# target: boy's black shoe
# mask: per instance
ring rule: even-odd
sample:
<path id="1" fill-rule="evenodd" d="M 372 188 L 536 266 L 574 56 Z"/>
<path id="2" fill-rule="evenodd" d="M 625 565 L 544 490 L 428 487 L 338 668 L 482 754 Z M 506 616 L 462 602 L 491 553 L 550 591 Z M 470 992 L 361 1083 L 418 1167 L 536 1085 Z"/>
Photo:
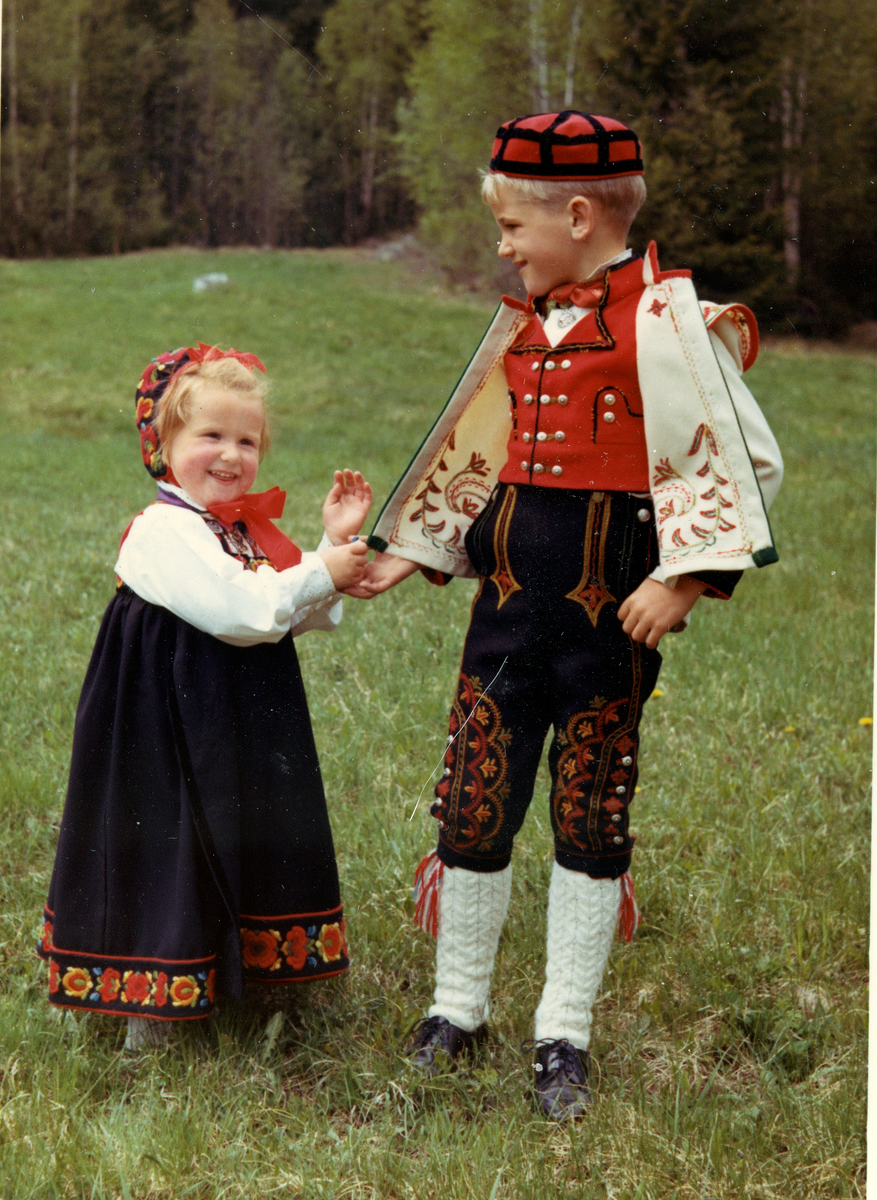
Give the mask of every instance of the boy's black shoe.
<path id="1" fill-rule="evenodd" d="M 483 1025 L 472 1033 L 452 1024 L 444 1017 L 434 1016 L 421 1019 L 414 1027 L 411 1040 L 404 1052 L 414 1065 L 427 1075 L 432 1076 L 449 1067 L 462 1055 L 471 1055 L 484 1036 L 485 1029 Z"/>
<path id="2" fill-rule="evenodd" d="M 541 1109 L 549 1119 L 560 1122 L 577 1119 L 584 1115 L 590 1102 L 588 1083 L 589 1056 L 587 1051 L 580 1051 L 565 1039 L 535 1043 L 536 1059 L 534 1063 L 535 1087 Z"/>

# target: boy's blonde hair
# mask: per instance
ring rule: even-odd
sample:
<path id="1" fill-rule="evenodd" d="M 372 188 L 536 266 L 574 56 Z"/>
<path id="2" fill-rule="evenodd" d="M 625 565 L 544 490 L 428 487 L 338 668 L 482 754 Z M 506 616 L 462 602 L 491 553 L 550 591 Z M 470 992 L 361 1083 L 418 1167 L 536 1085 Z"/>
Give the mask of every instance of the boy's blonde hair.
<path id="1" fill-rule="evenodd" d="M 482 182 L 482 199 L 488 204 L 500 202 L 499 187 L 516 194 L 518 198 L 528 202 L 545 204 L 555 208 L 564 208 L 575 196 L 581 196 L 598 204 L 609 222 L 626 235 L 647 195 L 645 181 L 640 173 L 604 179 L 563 181 L 516 177 L 498 173 L 485 173 Z"/>
<path id="2" fill-rule="evenodd" d="M 194 398 L 205 384 L 234 393 L 244 399 L 260 401 L 263 408 L 263 419 L 260 437 L 259 456 L 260 462 L 270 447 L 270 433 L 265 402 L 268 387 L 267 382 L 258 378 L 254 372 L 235 359 L 227 357 L 210 361 L 189 364 L 173 376 L 161 399 L 155 427 L 161 445 L 165 446 L 165 453 L 179 431 L 188 422 Z"/>

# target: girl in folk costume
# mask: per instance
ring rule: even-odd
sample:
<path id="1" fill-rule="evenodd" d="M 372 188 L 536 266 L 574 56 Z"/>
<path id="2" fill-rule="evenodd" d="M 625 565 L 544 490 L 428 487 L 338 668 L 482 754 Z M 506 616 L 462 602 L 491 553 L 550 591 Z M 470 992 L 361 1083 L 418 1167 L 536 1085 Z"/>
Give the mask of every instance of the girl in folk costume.
<path id="1" fill-rule="evenodd" d="M 332 630 L 341 618 L 340 594 L 362 578 L 367 544 L 355 537 L 370 507 L 371 489 L 358 472 L 337 472 L 323 509 L 325 536 L 316 553 L 302 553 L 271 521 L 282 514 L 284 492 L 249 493 L 268 442 L 262 363 L 253 355 L 200 345 L 162 355 L 147 367 L 137 391 L 137 422 L 145 466 L 158 482 L 158 499 L 130 523 L 115 566 L 119 584 L 102 623 L 77 708 L 69 785 L 39 953 L 48 960 L 51 1003 L 128 1018 L 128 1048 L 162 1042 L 171 1022 L 209 1017 L 217 990 L 239 1000 L 247 978 L 265 984 L 291 983 L 339 974 L 348 966 L 337 870 L 323 787 L 293 637 L 310 629 Z"/>
<path id="2" fill-rule="evenodd" d="M 782 463 L 775 441 L 741 376 L 758 353 L 755 320 L 743 306 L 700 304 L 687 271 L 660 271 L 654 243 L 642 259 L 626 247 L 629 227 L 645 196 L 640 143 L 632 130 L 614 119 L 571 111 L 518 118 L 499 128 L 483 193 L 500 227 L 499 254 L 516 265 L 529 293 L 527 304 L 505 298 L 452 397 L 382 513 L 370 542 L 379 552 L 354 594 L 376 595 L 421 567 L 437 582 L 454 574 L 479 577 L 452 710 L 444 768 L 432 811 L 439 824 L 438 848 L 418 868 L 420 918 L 437 936 L 435 999 L 408 1052 L 426 1073 L 472 1048 L 488 1015 L 488 983 L 510 896 L 512 845 L 526 815 L 546 735 L 553 728 L 549 754 L 554 860 L 548 897 L 546 979 L 535 1015 L 534 1083 L 541 1108 L 552 1120 L 578 1118 L 587 1106 L 592 1012 L 617 925 L 628 940 L 639 921 L 628 870 L 633 846 L 627 815 L 637 781 L 640 719 L 662 663 L 657 647 L 664 633 L 683 627 L 700 595 L 729 598 L 743 569 L 777 560 L 765 511 L 780 483 Z"/>

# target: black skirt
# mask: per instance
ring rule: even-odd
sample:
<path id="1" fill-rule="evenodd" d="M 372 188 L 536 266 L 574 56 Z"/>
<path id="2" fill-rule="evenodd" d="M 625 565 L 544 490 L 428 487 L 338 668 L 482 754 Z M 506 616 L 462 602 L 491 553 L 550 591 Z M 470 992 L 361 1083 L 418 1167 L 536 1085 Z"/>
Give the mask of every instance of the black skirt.
<path id="1" fill-rule="evenodd" d="M 273 985 L 340 974 L 349 966 L 336 864 L 326 802 L 293 638 L 241 648 L 225 644 L 122 586 L 107 609 L 87 673 L 76 717 L 69 786 L 39 952 L 49 963 L 50 1001 L 66 1007 L 163 1019 L 190 1019 L 210 1015 L 216 990 L 240 999 L 246 978 Z"/>

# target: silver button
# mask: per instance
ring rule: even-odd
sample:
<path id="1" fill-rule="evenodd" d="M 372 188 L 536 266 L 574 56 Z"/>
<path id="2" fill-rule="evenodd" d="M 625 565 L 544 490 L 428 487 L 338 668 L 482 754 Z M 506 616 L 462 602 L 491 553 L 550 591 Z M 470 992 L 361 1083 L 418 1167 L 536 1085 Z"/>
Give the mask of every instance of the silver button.
<path id="1" fill-rule="evenodd" d="M 535 398 L 532 394 L 526 394 L 523 399 L 525 404 L 529 405 L 533 403 Z"/>
<path id="2" fill-rule="evenodd" d="M 626 786 L 620 785 L 615 788 L 616 795 L 624 795 L 626 792 Z"/>
<path id="3" fill-rule="evenodd" d="M 545 469 L 544 465 L 540 463 L 536 463 L 533 468 L 533 473 L 543 473 Z"/>
<path id="4" fill-rule="evenodd" d="M 554 434 L 555 441 L 559 442 L 563 442 L 565 439 L 565 434 L 563 431 L 559 431 Z"/>
<path id="5" fill-rule="evenodd" d="M 613 394 L 606 394 L 604 397 L 604 401 L 606 405 L 611 406 L 615 404 L 616 398 Z"/>
<path id="6" fill-rule="evenodd" d="M 529 443 L 532 439 L 532 435 L 529 433 L 523 433 L 522 439 L 525 443 Z"/>
<path id="7" fill-rule="evenodd" d="M 612 839 L 615 844 L 623 844 L 624 840 L 623 836 L 617 836 Z"/>
<path id="8" fill-rule="evenodd" d="M 562 467 L 559 465 L 555 465 L 552 469 L 552 473 L 554 476 L 558 476 L 562 475 Z"/>
<path id="9" fill-rule="evenodd" d="M 548 404 L 551 402 L 551 398 L 548 394 L 544 394 L 540 396 L 540 403 L 544 404 Z"/>
<path id="10" fill-rule="evenodd" d="M 545 370 L 551 371 L 555 369 L 556 363 L 552 360 L 548 360 L 545 364 Z"/>
<path id="11" fill-rule="evenodd" d="M 633 761 L 632 756 L 627 755 L 622 758 L 621 763 L 625 766 L 631 766 Z"/>
<path id="12" fill-rule="evenodd" d="M 652 515 L 649 509 L 645 508 L 642 508 L 637 511 L 637 519 L 641 522 L 645 522 L 650 520 Z"/>
<path id="13" fill-rule="evenodd" d="M 544 432 L 539 431 L 536 436 L 538 442 L 543 442 L 547 439 L 548 435 Z"/>
<path id="14" fill-rule="evenodd" d="M 561 405 L 566 405 L 568 402 L 568 397 L 565 395 L 560 395 L 558 398 L 558 403 Z"/>
<path id="15" fill-rule="evenodd" d="M 561 364 L 562 369 L 569 369 L 571 366 L 571 360 L 567 359 L 564 359 Z"/>
<path id="16" fill-rule="evenodd" d="M 521 464 L 521 469 L 525 472 L 528 468 L 528 462 L 526 461 L 522 461 Z"/>
<path id="17" fill-rule="evenodd" d="M 531 369 L 535 371 L 536 370 L 538 370 L 540 365 L 538 361 L 532 363 L 532 365 Z"/>
<path id="18" fill-rule="evenodd" d="M 616 813 L 612 815 L 611 819 L 613 823 L 620 823 L 622 818 L 620 813 Z"/>
<path id="19" fill-rule="evenodd" d="M 608 423 L 612 423 L 615 421 L 615 417 L 614 413 L 610 412 L 605 412 L 603 415 L 604 422 Z"/>

